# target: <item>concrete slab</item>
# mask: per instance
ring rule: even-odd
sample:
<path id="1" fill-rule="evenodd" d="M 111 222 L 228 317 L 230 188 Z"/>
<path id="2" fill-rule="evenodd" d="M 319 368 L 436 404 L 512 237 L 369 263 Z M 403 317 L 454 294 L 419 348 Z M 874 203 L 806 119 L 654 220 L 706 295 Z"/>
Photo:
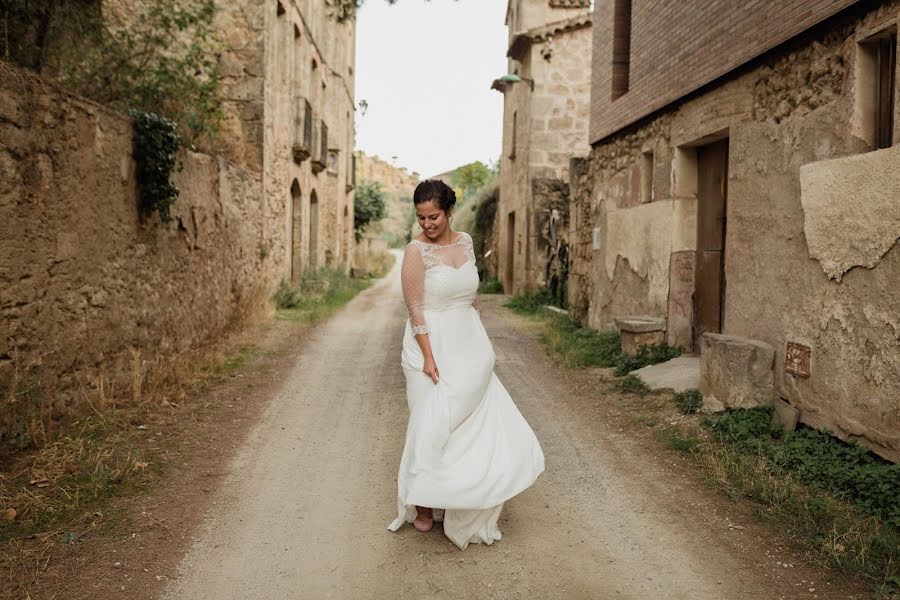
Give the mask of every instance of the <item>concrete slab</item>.
<path id="1" fill-rule="evenodd" d="M 695 355 L 684 355 L 663 363 L 652 365 L 633 371 L 632 374 L 639 376 L 652 390 L 671 389 L 675 392 L 679 392 L 689 389 L 697 389 L 699 385 L 700 373 L 700 357 Z"/>

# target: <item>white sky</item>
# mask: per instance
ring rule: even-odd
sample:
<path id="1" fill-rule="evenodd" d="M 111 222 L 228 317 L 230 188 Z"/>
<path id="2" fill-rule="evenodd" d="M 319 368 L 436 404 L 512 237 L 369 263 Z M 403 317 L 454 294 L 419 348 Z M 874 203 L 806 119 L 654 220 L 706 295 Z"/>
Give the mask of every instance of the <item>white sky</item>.
<path id="1" fill-rule="evenodd" d="M 487 163 L 500 155 L 502 130 L 502 94 L 490 89 L 491 82 L 506 72 L 507 29 L 504 23 L 507 0 L 400 0 L 392 6 L 384 0 L 366 0 L 357 17 L 356 101 L 368 101 L 366 116 L 356 112 L 357 148 L 389 161 L 396 155 L 396 163 L 425 177 L 443 172 L 475 160 Z"/>

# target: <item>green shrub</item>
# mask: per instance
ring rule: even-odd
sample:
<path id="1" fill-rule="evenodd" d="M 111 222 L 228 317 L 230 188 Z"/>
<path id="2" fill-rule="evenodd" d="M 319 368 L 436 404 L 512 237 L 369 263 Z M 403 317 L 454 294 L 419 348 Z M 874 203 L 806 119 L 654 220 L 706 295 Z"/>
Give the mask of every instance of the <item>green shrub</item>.
<path id="1" fill-rule="evenodd" d="M 679 410 L 683 414 L 693 414 L 698 412 L 702 406 L 703 402 L 703 398 L 699 391 L 695 389 L 689 389 L 675 394 L 673 400 Z"/>
<path id="2" fill-rule="evenodd" d="M 637 376 L 633 375 L 628 375 L 619 380 L 618 385 L 618 389 L 624 393 L 635 394 L 642 397 L 649 393 L 650 389 L 644 381 Z"/>
<path id="3" fill-rule="evenodd" d="M 766 442 L 771 439 L 770 430 L 771 415 L 774 409 L 770 406 L 756 408 L 736 410 L 705 419 L 704 423 L 720 441 L 724 443 L 750 449 L 758 449 Z"/>
<path id="4" fill-rule="evenodd" d="M 745 451 L 755 452 L 767 458 L 771 470 L 780 473 L 787 473 L 803 483 L 829 492 L 847 501 L 860 510 L 877 517 L 896 528 L 900 527 L 900 465 L 888 463 L 860 446 L 843 442 L 825 433 L 806 428 L 782 436 L 780 432 L 771 430 L 769 424 L 773 407 L 758 408 L 732 411 L 719 416 L 705 419 L 704 423 L 722 442 Z"/>
<path id="5" fill-rule="evenodd" d="M 541 336 L 541 341 L 554 353 L 560 356 L 568 367 L 576 367 L 593 366 L 608 367 L 614 366 L 620 354 L 620 340 L 618 332 L 611 330 L 600 331 L 584 327 L 567 316 L 554 314 L 548 318 L 548 328 Z"/>
<path id="6" fill-rule="evenodd" d="M 771 445 L 768 454 L 774 465 L 788 471 L 805 483 L 828 491 L 846 499 L 863 511 L 875 515 L 896 527 L 900 527 L 900 464 L 890 464 L 858 445 L 845 443 L 827 434 L 804 427 L 786 436 L 782 443 Z"/>
<path id="7" fill-rule="evenodd" d="M 274 298 L 276 305 L 280 310 L 279 318 L 304 321 L 315 321 L 327 316 L 345 304 L 371 283 L 371 279 L 357 279 L 349 277 L 341 271 L 321 269 L 303 275 L 299 285 L 295 287 L 282 280 Z"/>
<path id="8" fill-rule="evenodd" d="M 518 294 L 504 305 L 517 313 L 524 314 L 534 314 L 540 311 L 542 307 L 550 303 L 551 299 L 549 290 L 542 288 L 534 292 L 526 292 Z"/>
<path id="9" fill-rule="evenodd" d="M 499 280 L 495 278 L 490 278 L 492 279 L 487 279 L 481 282 L 478 289 L 478 293 L 489 294 L 503 294 L 503 288 L 502 284 Z"/>
<path id="10" fill-rule="evenodd" d="M 637 353 L 633 356 L 621 355 L 616 366 L 616 376 L 623 376 L 633 371 L 644 367 L 650 365 L 662 363 L 677 357 L 681 354 L 681 349 L 663 344 L 658 345 L 643 345 L 639 347 Z"/>

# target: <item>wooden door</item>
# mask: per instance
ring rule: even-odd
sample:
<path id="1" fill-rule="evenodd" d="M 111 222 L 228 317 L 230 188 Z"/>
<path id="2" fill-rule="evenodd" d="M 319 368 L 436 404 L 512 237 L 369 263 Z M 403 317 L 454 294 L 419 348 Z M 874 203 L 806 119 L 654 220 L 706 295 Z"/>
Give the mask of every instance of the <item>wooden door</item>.
<path id="1" fill-rule="evenodd" d="M 697 149 L 698 167 L 698 226 L 694 308 L 694 347 L 699 350 L 699 337 L 706 332 L 721 333 L 724 318 L 725 280 L 725 266 L 724 262 L 726 237 L 728 158 L 728 140 L 726 139 Z"/>
<path id="2" fill-rule="evenodd" d="M 510 294 L 513 293 L 514 277 L 515 245 L 515 238 L 516 234 L 515 227 L 515 211 L 508 213 L 507 235 L 506 264 L 505 291 Z"/>

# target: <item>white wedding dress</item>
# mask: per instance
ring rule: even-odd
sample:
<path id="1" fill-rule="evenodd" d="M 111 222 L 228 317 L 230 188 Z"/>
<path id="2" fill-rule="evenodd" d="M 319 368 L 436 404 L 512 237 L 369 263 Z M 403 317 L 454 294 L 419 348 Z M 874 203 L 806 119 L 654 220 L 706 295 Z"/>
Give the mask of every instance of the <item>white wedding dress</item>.
<path id="1" fill-rule="evenodd" d="M 403 291 L 409 314 L 404 336 L 401 363 L 405 374 L 409 417 L 405 445 L 398 473 L 398 515 L 388 528 L 393 531 L 416 518 L 415 505 L 435 508 L 435 521 L 440 521 L 442 508 L 444 533 L 462 550 L 470 543 L 490 544 L 502 538 L 497 523 L 504 502 L 530 486 L 544 469 L 544 457 L 538 440 L 493 371 L 496 357 L 476 307 L 476 294 L 479 281 L 471 237 L 466 233 L 459 233 L 453 244 L 437 245 L 413 240 L 406 247 L 401 270 Z M 424 358 L 415 336 L 427 332 L 439 375 L 437 385 L 423 372 Z"/>

